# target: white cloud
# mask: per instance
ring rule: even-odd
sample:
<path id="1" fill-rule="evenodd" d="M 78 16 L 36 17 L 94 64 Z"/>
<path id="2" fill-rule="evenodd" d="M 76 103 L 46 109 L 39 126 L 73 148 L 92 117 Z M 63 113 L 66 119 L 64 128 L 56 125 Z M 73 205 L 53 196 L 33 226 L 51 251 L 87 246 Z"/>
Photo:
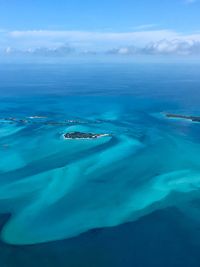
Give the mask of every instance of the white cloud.
<path id="1" fill-rule="evenodd" d="M 53 48 L 44 47 L 36 48 L 30 48 L 22 50 L 18 49 L 15 49 L 11 47 L 6 47 L 4 51 L 6 55 L 30 55 L 46 57 L 63 57 L 69 55 L 70 55 L 76 52 L 74 48 L 69 46 L 70 45 L 65 45 L 61 46 Z"/>
<path id="2" fill-rule="evenodd" d="M 151 54 L 167 54 L 186 55 L 194 55 L 199 54 L 200 56 L 200 41 L 182 40 L 174 40 L 170 41 L 166 40 L 161 40 L 161 41 L 153 43 L 148 45 L 144 48 L 144 52 Z"/>
<path id="3" fill-rule="evenodd" d="M 8 55 L 19 53 L 48 56 L 63 56 L 77 52 L 77 53 L 92 54 L 102 53 L 126 55 L 127 54 L 174 54 L 183 55 L 200 54 L 200 33 L 198 33 L 187 35 L 166 29 L 162 30 L 141 30 L 130 32 L 100 32 L 78 31 L 58 31 L 40 30 L 0 32 L 0 49 L 5 51 L 3 52 Z M 141 26 L 140 27 L 145 27 L 145 25 Z"/>
<path id="4" fill-rule="evenodd" d="M 139 25 L 132 28 L 135 30 L 144 30 L 151 29 L 157 27 L 157 24 L 142 24 L 144 25 Z"/>
<path id="5" fill-rule="evenodd" d="M 91 46 L 96 47 L 103 44 L 108 46 L 113 44 L 128 43 L 137 43 L 138 45 L 143 44 L 150 41 L 157 41 L 164 38 L 174 38 L 178 33 L 168 30 L 159 30 L 145 31 L 123 32 L 98 32 L 76 31 L 49 31 L 41 30 L 39 31 L 16 31 L 8 32 L 7 36 L 12 42 L 17 43 L 22 42 L 27 44 L 30 43 L 34 45 L 49 43 L 49 45 L 54 45 L 64 43 L 74 43 L 82 45 L 86 44 L 90 44 Z"/>
<path id="6" fill-rule="evenodd" d="M 162 41 L 154 42 L 150 43 L 145 46 L 140 48 L 132 46 L 128 47 L 121 47 L 116 49 L 112 49 L 106 52 L 109 54 L 128 55 L 136 55 L 140 54 L 145 55 L 178 55 L 182 56 L 191 55 L 200 55 L 200 41 L 195 41 L 187 40 L 189 41 L 175 40 L 170 40 L 172 41 L 166 40 L 160 40 Z"/>

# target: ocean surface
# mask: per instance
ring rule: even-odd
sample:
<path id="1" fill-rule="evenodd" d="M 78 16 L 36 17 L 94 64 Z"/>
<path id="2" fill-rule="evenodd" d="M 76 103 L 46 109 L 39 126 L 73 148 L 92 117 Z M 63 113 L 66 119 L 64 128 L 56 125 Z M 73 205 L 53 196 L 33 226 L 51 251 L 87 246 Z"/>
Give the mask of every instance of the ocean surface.
<path id="1" fill-rule="evenodd" d="M 200 116 L 200 63 L 148 63 L 144 64 L 122 63 L 75 63 L 63 64 L 0 64 L 0 255 L 0 267 L 135 267 L 177 267 L 200 267 L 200 123 L 188 120 L 167 118 L 166 113 Z M 63 134 L 77 131 L 86 133 L 109 134 L 109 136 L 95 139 L 68 140 L 63 138 Z"/>

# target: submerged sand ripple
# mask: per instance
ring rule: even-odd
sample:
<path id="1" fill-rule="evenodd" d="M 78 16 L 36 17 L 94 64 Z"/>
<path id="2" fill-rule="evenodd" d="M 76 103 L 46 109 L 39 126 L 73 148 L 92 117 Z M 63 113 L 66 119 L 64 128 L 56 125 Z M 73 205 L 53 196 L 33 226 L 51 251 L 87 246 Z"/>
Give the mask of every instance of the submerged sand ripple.
<path id="1" fill-rule="evenodd" d="M 177 197 L 179 193 L 187 194 L 198 191 L 200 186 L 200 171 L 198 159 L 200 146 L 175 135 L 168 135 L 163 131 L 156 135 L 151 133 L 144 143 L 129 132 L 122 131 L 123 123 L 112 138 L 93 140 L 78 140 L 74 142 L 63 142 L 62 138 L 57 138 L 55 129 L 45 131 L 39 127 L 35 130 L 43 135 L 43 144 L 39 134 L 34 138 L 24 135 L 22 139 L 15 140 L 10 152 L 16 151 L 14 158 L 10 158 L 10 164 L 16 160 L 17 165 L 6 168 L 2 166 L 0 184 L 0 211 L 11 213 L 11 217 L 2 230 L 1 237 L 5 242 L 13 244 L 33 244 L 73 237 L 94 228 L 113 226 L 136 219 L 163 206 L 173 205 L 180 206 L 181 200 Z M 101 126 L 116 129 L 116 122 Z M 80 126 L 86 130 L 91 130 L 89 126 Z M 171 193 L 175 194 L 174 198 L 170 199 Z M 79 126 L 72 126 L 79 131 Z M 26 148 L 29 143 L 30 150 Z"/>

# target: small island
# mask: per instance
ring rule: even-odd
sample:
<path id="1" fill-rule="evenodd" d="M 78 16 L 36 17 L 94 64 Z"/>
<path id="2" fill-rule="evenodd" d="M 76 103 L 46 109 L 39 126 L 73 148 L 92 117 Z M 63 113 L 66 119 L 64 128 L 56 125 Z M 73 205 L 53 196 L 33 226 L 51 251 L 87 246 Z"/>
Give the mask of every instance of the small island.
<path id="1" fill-rule="evenodd" d="M 195 122 L 200 122 L 200 116 L 193 116 L 187 115 L 175 114 L 171 113 L 167 113 L 164 115 L 168 118 L 183 119 L 189 120 Z"/>
<path id="2" fill-rule="evenodd" d="M 66 133 L 63 135 L 64 139 L 95 139 L 108 136 L 112 136 L 109 134 L 101 134 L 91 133 L 75 132 L 68 132 L 70 133 Z"/>

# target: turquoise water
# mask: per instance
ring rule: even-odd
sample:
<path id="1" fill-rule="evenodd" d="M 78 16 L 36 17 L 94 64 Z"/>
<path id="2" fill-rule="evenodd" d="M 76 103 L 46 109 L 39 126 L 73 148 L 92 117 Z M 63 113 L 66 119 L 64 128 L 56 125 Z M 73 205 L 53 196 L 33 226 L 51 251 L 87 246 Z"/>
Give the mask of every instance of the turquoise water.
<path id="1" fill-rule="evenodd" d="M 0 185 L 1 245 L 0 260 L 3 266 L 94 266 L 199 266 L 200 260 L 198 253 L 200 246 L 199 226 L 200 222 L 200 166 L 199 157 L 200 151 L 199 124 L 183 120 L 167 119 L 162 112 L 171 112 L 189 115 L 199 115 L 200 91 L 200 79 L 198 65 L 187 65 L 149 64 L 145 65 L 121 64 L 100 64 L 86 65 L 56 65 L 5 65 L 0 67 L 1 111 L 0 130 Z M 77 131 L 97 133 L 108 133 L 112 136 L 88 140 L 63 140 L 63 132 Z M 26 258 L 21 251 L 22 247 L 26 252 Z M 33 116 L 42 116 L 42 118 L 29 118 Z M 41 257 L 33 259 L 39 252 Z M 10 253 L 14 255 L 13 260 L 9 258 Z"/>

